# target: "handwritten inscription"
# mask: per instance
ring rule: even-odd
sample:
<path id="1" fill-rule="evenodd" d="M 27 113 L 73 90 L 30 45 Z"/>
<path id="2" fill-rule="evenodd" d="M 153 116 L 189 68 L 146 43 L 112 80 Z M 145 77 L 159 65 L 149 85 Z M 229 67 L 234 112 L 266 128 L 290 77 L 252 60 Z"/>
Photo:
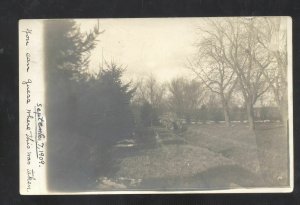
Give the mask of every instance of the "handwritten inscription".
<path id="1" fill-rule="evenodd" d="M 26 80 L 28 81 L 23 81 L 22 84 L 25 85 L 26 85 L 26 102 L 27 104 L 30 103 L 31 99 L 31 91 L 30 86 L 32 82 L 32 80 L 30 79 Z"/>
<path id="2" fill-rule="evenodd" d="M 30 53 L 26 53 L 26 71 L 29 72 L 30 66 L 31 57 Z"/>
<path id="3" fill-rule="evenodd" d="M 27 159 L 26 157 L 27 161 L 27 165 L 30 165 L 31 163 L 31 152 L 30 150 L 32 146 L 34 143 L 34 141 L 31 128 L 32 124 L 31 126 L 32 123 L 31 123 L 34 117 L 32 114 L 30 109 L 27 109 L 26 114 L 27 112 L 26 119 L 26 134 L 25 132 L 26 137 L 26 141 L 27 155 L 26 153 Z"/>
<path id="4" fill-rule="evenodd" d="M 25 44 L 27 48 L 30 44 L 30 35 L 32 34 L 32 30 L 27 28 L 25 31 L 23 31 L 21 32 L 25 33 Z M 30 66 L 31 56 L 29 52 L 26 52 L 26 71 L 29 72 L 30 68 Z"/>
<path id="5" fill-rule="evenodd" d="M 43 105 L 40 103 L 36 103 L 34 107 L 34 111 L 33 112 L 30 108 L 26 110 L 26 133 L 25 131 L 26 139 L 26 164 L 28 165 L 32 165 L 33 161 L 37 162 L 39 168 L 40 167 L 44 165 L 45 165 L 45 149 L 46 151 L 45 142 L 46 138 L 45 129 L 45 121 L 43 111 Z M 33 165 L 34 167 L 31 169 L 27 169 L 27 191 L 30 191 L 31 188 L 33 183 L 36 179 L 34 175 L 34 171 L 37 167 Z"/>
<path id="6" fill-rule="evenodd" d="M 36 180 L 35 175 L 35 173 L 33 169 L 27 169 L 27 186 L 26 188 L 28 193 L 31 189 L 32 187 L 32 182 Z"/>
<path id="7" fill-rule="evenodd" d="M 41 167 L 45 165 L 46 157 L 46 121 L 44 113 L 44 109 L 43 104 L 38 101 L 38 96 L 34 95 L 36 91 L 35 87 L 40 85 L 31 77 L 32 68 L 34 64 L 31 64 L 34 54 L 32 51 L 32 40 L 34 37 L 32 29 L 26 28 L 21 31 L 21 33 L 24 37 L 23 43 L 24 47 L 23 54 L 23 64 L 24 74 L 21 80 L 21 87 L 25 93 L 23 101 L 25 105 L 25 110 L 23 110 L 24 116 L 24 125 L 23 129 L 24 131 L 22 135 L 25 149 L 23 155 L 24 153 L 24 164 L 26 164 L 24 171 L 24 182 L 26 185 L 25 191 L 30 192 L 37 188 L 36 185 L 40 182 L 41 178 L 41 173 L 43 173 Z"/>
<path id="8" fill-rule="evenodd" d="M 38 103 L 37 104 L 35 108 L 36 129 L 36 155 L 38 160 L 39 166 L 40 167 L 45 164 L 45 141 L 45 135 L 43 131 L 44 123 L 44 118 L 42 114 L 42 104 Z"/>
<path id="9" fill-rule="evenodd" d="M 30 40 L 30 35 L 32 34 L 32 30 L 27 28 L 25 31 L 21 31 L 24 33 L 25 33 L 25 45 L 28 46 L 29 46 Z"/>
<path id="10" fill-rule="evenodd" d="M 29 130 L 30 132 L 31 128 L 31 120 L 34 118 L 32 114 L 31 115 L 31 110 L 29 109 L 27 109 L 26 114 L 27 112 L 26 121 L 26 130 Z"/>

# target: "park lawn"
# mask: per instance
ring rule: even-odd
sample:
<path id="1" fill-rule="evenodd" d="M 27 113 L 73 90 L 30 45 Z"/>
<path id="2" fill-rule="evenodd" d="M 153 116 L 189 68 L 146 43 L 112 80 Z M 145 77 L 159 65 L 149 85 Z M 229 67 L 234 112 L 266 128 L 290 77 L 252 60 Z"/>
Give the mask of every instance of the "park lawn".
<path id="1" fill-rule="evenodd" d="M 218 124 L 202 125 L 201 129 L 198 126 L 190 127 L 186 136 L 190 142 L 206 147 L 215 152 L 221 153 L 228 158 L 233 160 L 237 165 L 261 177 L 264 182 L 265 186 L 288 186 L 288 140 L 287 135 L 285 132 L 285 128 L 279 123 L 273 122 L 275 123 L 257 123 L 255 131 L 249 131 L 247 124 L 241 123 L 233 123 L 229 128 L 222 124 Z"/>
<path id="2" fill-rule="evenodd" d="M 285 136 L 283 127 L 278 123 L 259 123 L 255 131 L 250 131 L 245 123 L 233 123 L 231 127 L 226 127 L 224 123 L 214 124 L 198 124 L 190 125 L 187 131 L 179 135 L 163 128 L 155 128 L 160 137 L 161 141 L 156 147 L 137 151 L 136 153 L 120 159 L 119 169 L 112 181 L 122 184 L 121 188 L 158 188 L 165 189 L 180 188 L 219 189 L 233 187 L 279 186 L 288 186 L 288 176 L 287 139 Z M 128 184 L 122 185 L 123 182 L 117 179 L 131 179 L 140 183 Z M 169 143 L 172 138 L 181 143 Z M 182 138 L 181 142 L 177 138 Z"/>

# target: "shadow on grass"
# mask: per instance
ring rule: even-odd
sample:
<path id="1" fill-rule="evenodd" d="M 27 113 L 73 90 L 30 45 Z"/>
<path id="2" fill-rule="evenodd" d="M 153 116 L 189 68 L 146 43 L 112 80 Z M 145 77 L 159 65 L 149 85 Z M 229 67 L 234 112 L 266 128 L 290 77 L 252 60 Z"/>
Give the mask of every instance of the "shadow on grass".
<path id="1" fill-rule="evenodd" d="M 191 190 L 195 189 L 199 190 L 213 190 L 220 189 L 241 188 L 263 187 L 264 185 L 262 178 L 247 170 L 243 168 L 236 165 L 230 165 L 226 166 L 215 167 L 205 171 L 192 176 L 186 177 L 180 177 L 180 176 L 164 178 L 158 178 L 146 179 L 141 182 L 140 187 L 142 189 L 169 190 Z"/>
<path id="2" fill-rule="evenodd" d="M 258 125 L 255 131 L 257 147 L 258 147 L 258 156 L 260 164 L 261 171 L 264 178 L 267 184 L 272 187 L 277 186 L 288 186 L 289 184 L 289 143 L 289 138 L 287 135 L 287 131 L 285 127 L 280 123 L 265 123 Z"/>

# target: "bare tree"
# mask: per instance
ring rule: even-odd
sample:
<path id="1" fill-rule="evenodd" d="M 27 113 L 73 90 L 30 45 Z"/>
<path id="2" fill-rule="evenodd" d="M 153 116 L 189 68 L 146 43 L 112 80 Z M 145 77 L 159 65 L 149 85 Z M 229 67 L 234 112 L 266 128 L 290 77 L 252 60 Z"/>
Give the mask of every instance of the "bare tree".
<path id="1" fill-rule="evenodd" d="M 178 117 L 186 119 L 187 122 L 190 122 L 193 114 L 197 113 L 197 109 L 200 109 L 201 103 L 203 99 L 204 95 L 201 85 L 198 81 L 194 80 L 190 81 L 184 78 L 176 78 L 171 81 L 168 87 L 169 89 L 169 104 L 171 109 L 175 112 Z"/>
<path id="2" fill-rule="evenodd" d="M 211 92 L 216 94 L 220 97 L 222 104 L 223 112 L 225 120 L 227 126 L 230 126 L 229 107 L 229 102 L 231 98 L 234 89 L 237 83 L 237 77 L 233 69 L 228 66 L 222 56 L 220 41 L 216 41 L 215 37 L 211 36 L 203 37 L 200 42 L 196 44 L 198 51 L 195 57 L 192 61 L 188 60 L 188 68 L 196 74 L 201 81 Z"/>
<path id="3" fill-rule="evenodd" d="M 154 108 L 160 111 L 163 109 L 163 103 L 166 91 L 166 86 L 158 82 L 152 74 L 151 75 L 138 81 L 136 87 L 137 88 L 136 92 L 135 101 L 136 101 L 140 104 L 147 102 Z"/>
<path id="4" fill-rule="evenodd" d="M 253 107 L 259 97 L 263 95 L 269 89 L 270 85 L 267 81 L 264 74 L 266 69 L 268 69 L 270 65 L 268 62 L 269 56 L 264 47 L 259 43 L 255 28 L 259 27 L 259 22 L 257 18 L 228 18 L 224 20 L 216 19 L 218 20 L 207 20 L 209 30 L 203 30 L 205 35 L 213 39 L 218 43 L 219 47 L 217 47 L 219 53 L 221 53 L 221 58 L 226 64 L 229 67 L 233 70 L 236 75 L 238 80 L 238 84 L 243 96 L 247 110 L 247 113 L 250 129 L 254 129 L 254 114 Z M 259 66 L 258 62 L 263 65 L 263 67 Z"/>
<path id="5" fill-rule="evenodd" d="M 262 70 L 264 76 L 269 84 L 272 91 L 274 95 L 275 100 L 280 110 L 282 122 L 286 125 L 287 121 L 288 102 L 287 89 L 288 84 L 287 79 L 287 68 L 288 64 L 287 57 L 287 35 L 286 22 L 283 22 L 284 19 L 280 17 L 275 17 L 271 18 L 264 18 L 260 20 L 260 27 L 256 27 L 257 39 L 261 46 L 265 49 L 269 56 L 268 61 L 263 64 L 259 59 L 255 59 L 258 65 Z M 269 69 L 266 69 L 268 64 Z"/>

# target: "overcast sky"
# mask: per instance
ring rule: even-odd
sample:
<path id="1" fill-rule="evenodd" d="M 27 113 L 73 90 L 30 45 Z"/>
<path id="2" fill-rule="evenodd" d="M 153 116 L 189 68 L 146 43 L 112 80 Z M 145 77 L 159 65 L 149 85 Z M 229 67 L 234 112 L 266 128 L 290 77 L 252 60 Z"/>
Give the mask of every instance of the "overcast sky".
<path id="1" fill-rule="evenodd" d="M 185 66 L 187 58 L 195 53 L 195 48 L 193 45 L 197 37 L 196 32 L 196 27 L 200 25 L 200 19 L 192 18 L 178 18 L 156 19 L 99 19 L 100 28 L 106 31 L 99 36 L 99 41 L 97 47 L 92 53 L 91 62 L 90 66 L 92 70 L 97 70 L 102 62 L 102 50 L 105 61 L 112 61 L 127 66 L 125 77 L 129 79 L 134 79 L 143 77 L 151 73 L 161 81 L 169 80 L 174 77 L 186 76 L 191 74 Z M 97 24 L 97 20 L 77 20 L 81 27 L 82 31 L 86 31 L 93 28 Z"/>
<path id="2" fill-rule="evenodd" d="M 100 30 L 104 30 L 104 33 L 99 36 L 97 46 L 92 52 L 90 66 L 92 72 L 97 72 L 102 62 L 102 55 L 107 62 L 112 61 L 127 68 L 124 74 L 124 80 L 136 80 L 151 75 L 155 75 L 156 79 L 162 82 L 169 81 L 175 77 L 187 76 L 194 78 L 193 73 L 186 68 L 187 58 L 191 59 L 196 52 L 196 48 L 194 45 L 201 37 L 197 28 L 206 25 L 202 18 L 146 18 L 142 19 L 99 19 Z M 97 19 L 84 19 L 76 21 L 80 26 L 82 32 L 89 31 L 99 24 Z M 283 27 L 280 29 L 286 29 L 286 19 L 282 18 Z M 275 46 L 278 46 L 278 38 Z"/>

